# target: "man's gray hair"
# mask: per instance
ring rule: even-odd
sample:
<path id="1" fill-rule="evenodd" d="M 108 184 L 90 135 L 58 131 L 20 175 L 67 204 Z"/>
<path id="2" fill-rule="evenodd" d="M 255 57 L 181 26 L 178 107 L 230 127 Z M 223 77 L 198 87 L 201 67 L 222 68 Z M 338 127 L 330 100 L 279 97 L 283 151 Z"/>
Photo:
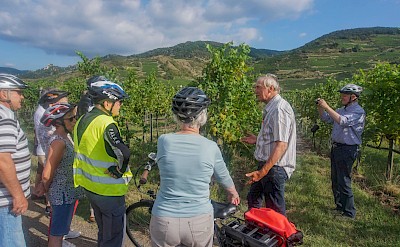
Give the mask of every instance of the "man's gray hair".
<path id="1" fill-rule="evenodd" d="M 273 74 L 269 74 L 269 73 L 263 76 L 261 76 L 256 80 L 262 82 L 265 87 L 267 88 L 271 86 L 279 93 L 280 89 L 277 76 Z"/>
<path id="2" fill-rule="evenodd" d="M 180 127 L 185 126 L 192 128 L 200 128 L 206 124 L 207 120 L 207 108 L 206 108 L 202 110 L 193 121 L 189 123 L 185 123 L 181 121 L 179 117 L 175 114 L 174 115 L 174 120 Z"/>

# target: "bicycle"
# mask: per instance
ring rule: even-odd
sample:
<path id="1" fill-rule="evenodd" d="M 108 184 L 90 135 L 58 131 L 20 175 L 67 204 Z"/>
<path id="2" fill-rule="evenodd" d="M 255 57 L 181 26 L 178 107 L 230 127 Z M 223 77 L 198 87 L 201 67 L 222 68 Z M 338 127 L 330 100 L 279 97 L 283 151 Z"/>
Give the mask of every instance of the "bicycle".
<path id="1" fill-rule="evenodd" d="M 126 212 L 126 232 L 129 238 L 136 247 L 151 246 L 150 237 L 150 229 L 149 229 L 151 214 L 152 207 L 154 203 L 156 196 L 156 190 L 150 189 L 144 192 L 141 187 L 147 183 L 149 173 L 154 166 L 156 166 L 156 154 L 151 152 L 148 156 L 148 161 L 144 164 L 138 167 L 134 175 L 134 182 L 135 186 L 140 193 L 145 194 L 150 198 L 148 199 L 141 199 L 127 207 Z M 139 173 L 141 169 L 145 169 L 141 175 L 139 181 L 138 179 Z"/>
<path id="2" fill-rule="evenodd" d="M 218 202 L 211 200 L 214 210 L 214 243 L 221 247 L 276 247 L 281 246 L 284 242 L 283 238 L 269 230 L 247 222 L 233 215 L 237 212 L 237 208 L 234 204 Z M 140 187 L 147 183 L 149 173 L 156 164 L 156 154 L 151 152 L 148 156 L 148 161 L 137 169 L 134 176 L 135 185 L 138 191 L 147 195 L 150 199 L 141 199 L 127 207 L 126 212 L 127 217 L 126 226 L 126 232 L 129 238 L 136 247 L 146 247 L 151 246 L 150 233 L 149 225 L 150 225 L 151 212 L 156 196 L 155 190 L 151 189 L 143 192 Z M 138 178 L 141 169 L 144 169 L 143 173 L 138 181 Z"/>

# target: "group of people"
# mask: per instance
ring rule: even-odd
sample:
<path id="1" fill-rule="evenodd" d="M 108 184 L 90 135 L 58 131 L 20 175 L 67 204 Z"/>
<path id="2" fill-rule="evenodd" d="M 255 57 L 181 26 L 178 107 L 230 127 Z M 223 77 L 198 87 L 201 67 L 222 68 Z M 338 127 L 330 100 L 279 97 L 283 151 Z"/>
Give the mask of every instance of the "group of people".
<path id="1" fill-rule="evenodd" d="M 127 96 L 121 86 L 102 76 L 96 76 L 89 79 L 84 109 L 60 100 L 64 98 L 59 94 L 48 102 L 39 121 L 46 127 L 54 126 L 41 152 L 36 150 L 36 155 L 46 155 L 39 160 L 44 168 L 35 190 L 40 196 L 47 193 L 51 208 L 51 219 L 49 235 L 49 246 L 61 246 L 62 239 L 69 231 L 77 200 L 84 194 L 92 206 L 98 229 L 98 246 L 123 246 L 125 230 L 125 197 L 132 174 L 129 167 L 130 148 L 122 140 L 118 126 L 114 119 Z M 210 200 L 209 186 L 213 177 L 225 189 L 229 203 L 240 204 L 240 198 L 217 144 L 201 135 L 199 130 L 207 123 L 207 109 L 211 102 L 203 90 L 193 87 L 184 87 L 172 98 L 172 111 L 179 128 L 178 132 L 161 135 L 157 143 L 157 162 L 160 173 L 160 187 L 152 211 L 150 226 L 152 246 L 213 246 L 213 210 Z M 280 96 L 280 88 L 277 77 L 271 73 L 258 78 L 253 88 L 258 100 L 265 103 L 259 135 L 250 134 L 241 138 L 242 142 L 256 145 L 254 155 L 258 165 L 256 170 L 246 174 L 250 187 L 247 198 L 249 208 L 266 206 L 286 216 L 286 206 L 284 194 L 286 182 L 294 172 L 296 165 L 296 125 L 294 112 L 289 103 Z M 27 210 L 29 194 L 30 157 L 26 137 L 13 113 L 20 108 L 26 83 L 14 76 L 1 74 L 0 79 L 0 205 L 0 241 L 7 246 L 25 246 L 20 217 Z M 322 120 L 333 123 L 331 166 L 332 189 L 336 208 L 345 217 L 355 218 L 354 200 L 351 188 L 351 168 L 357 154 L 364 125 L 365 113 L 357 102 L 363 88 L 350 83 L 340 90 L 343 107 L 335 111 L 322 99 L 317 100 L 318 110 Z"/>

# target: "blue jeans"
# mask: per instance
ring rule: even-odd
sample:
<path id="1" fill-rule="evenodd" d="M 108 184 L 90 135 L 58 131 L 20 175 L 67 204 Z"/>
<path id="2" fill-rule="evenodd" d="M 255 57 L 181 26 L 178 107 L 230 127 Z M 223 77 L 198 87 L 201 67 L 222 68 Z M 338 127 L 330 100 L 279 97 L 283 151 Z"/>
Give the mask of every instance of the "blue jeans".
<path id="1" fill-rule="evenodd" d="M 336 209 L 343 212 L 343 215 L 353 218 L 355 217 L 356 211 L 354 204 L 354 196 L 352 190 L 351 181 L 351 177 L 352 167 L 358 153 L 358 146 L 354 145 L 344 145 L 340 146 L 332 147 L 331 154 L 331 172 L 332 190 L 334 198 L 334 201 L 336 205 Z"/>
<path id="2" fill-rule="evenodd" d="M 11 213 L 11 207 L 5 206 L 0 208 L 0 240 L 1 246 L 14 247 L 26 247 L 25 237 L 24 236 L 22 226 L 22 219 L 21 215 L 16 216 Z"/>
<path id="3" fill-rule="evenodd" d="M 265 206 L 274 210 L 279 213 L 286 216 L 286 209 L 284 196 L 285 184 L 288 178 L 287 174 L 283 167 L 273 166 L 269 171 L 267 175 L 257 182 L 253 183 L 251 186 L 247 196 L 248 204 L 248 209 L 255 208 L 262 208 L 263 197 L 265 200 Z M 259 164 L 259 168 L 266 163 L 261 161 Z"/>

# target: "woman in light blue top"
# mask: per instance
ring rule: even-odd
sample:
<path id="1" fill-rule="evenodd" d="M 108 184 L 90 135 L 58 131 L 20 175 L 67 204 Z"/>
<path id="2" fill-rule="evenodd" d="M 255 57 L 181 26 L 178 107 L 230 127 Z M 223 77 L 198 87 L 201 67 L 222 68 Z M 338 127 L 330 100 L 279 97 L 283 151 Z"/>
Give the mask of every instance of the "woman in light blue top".
<path id="1" fill-rule="evenodd" d="M 150 228 L 152 246 L 197 246 L 201 247 L 212 246 L 213 234 L 213 210 L 209 196 L 209 186 L 212 176 L 224 187 L 228 195 L 228 200 L 235 205 L 239 205 L 240 199 L 232 179 L 227 169 L 220 150 L 216 143 L 200 135 L 198 130 L 207 122 L 207 107 L 211 102 L 202 90 L 192 87 L 185 87 L 174 96 L 172 103 L 172 109 L 176 121 L 180 126 L 180 132 L 162 135 L 158 140 L 157 155 L 157 161 L 160 172 L 160 189 L 153 207 Z"/>

